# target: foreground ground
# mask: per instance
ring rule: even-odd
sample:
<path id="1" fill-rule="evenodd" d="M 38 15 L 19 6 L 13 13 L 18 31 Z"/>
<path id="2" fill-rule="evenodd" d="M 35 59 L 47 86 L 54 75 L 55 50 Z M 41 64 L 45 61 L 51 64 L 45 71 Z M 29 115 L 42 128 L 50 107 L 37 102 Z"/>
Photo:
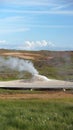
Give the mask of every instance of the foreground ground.
<path id="1" fill-rule="evenodd" d="M 36 91 L 32 90 L 34 91 L 28 90 L 12 90 L 6 89 L 8 90 L 4 89 L 0 89 L 0 99 L 45 99 L 43 100 L 50 99 L 63 99 L 64 98 L 68 99 L 69 98 L 73 98 L 73 90 L 66 90 L 64 93 L 64 90 L 50 90 L 40 91 L 42 90 L 38 91 Z"/>
<path id="2" fill-rule="evenodd" d="M 0 89 L 0 129 L 3 130 L 73 130 L 73 90 L 68 90 L 64 92 L 63 90 L 57 90 L 53 91 L 53 90 L 42 91 L 38 91 L 22 90 Z"/>
<path id="3" fill-rule="evenodd" d="M 24 101 L 24 97 L 22 100 L 20 95 L 19 98 L 18 98 L 13 99 L 9 97 L 9 99 L 4 99 L 6 98 L 1 99 L 0 100 L 0 129 L 3 130 L 73 130 L 73 97 L 65 97 L 58 99 L 56 96 L 55 100 L 53 96 L 52 94 L 49 95 L 53 98 L 49 99 L 48 96 L 46 99 L 44 96 L 43 100 L 40 96 L 40 99 L 35 99 L 36 98 L 35 96 L 34 99 L 26 99 Z M 24 95 L 28 98 L 28 96 L 26 94 Z M 1 94 L 0 93 L 0 98 L 1 98 Z M 38 97 L 39 95 L 36 96 Z M 6 95 L 4 96 L 6 97 Z M 15 96 L 17 97 L 17 95 Z M 65 94 L 64 96 L 66 96 Z M 29 97 L 30 98 L 30 95 Z"/>
<path id="4" fill-rule="evenodd" d="M 46 89 L 47 87 L 47 89 L 51 88 L 55 88 L 56 90 L 56 88 L 61 89 L 59 88 L 64 88 L 69 89 L 67 88 L 71 89 L 69 88 L 73 89 L 73 82 L 63 81 L 59 80 L 47 79 L 50 81 L 41 81 L 40 79 L 38 80 L 35 79 L 33 82 L 33 80 L 29 81 L 23 79 L 21 80 L 6 81 L 0 81 L 0 88 L 18 88 L 22 89 L 20 88 L 27 89 L 43 89 L 41 88 Z"/>

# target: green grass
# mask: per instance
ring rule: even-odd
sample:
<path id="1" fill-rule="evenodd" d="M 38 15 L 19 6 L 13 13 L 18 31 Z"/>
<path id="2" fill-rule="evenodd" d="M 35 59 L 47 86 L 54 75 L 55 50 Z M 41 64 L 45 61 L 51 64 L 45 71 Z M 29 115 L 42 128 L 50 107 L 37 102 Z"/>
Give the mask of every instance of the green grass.
<path id="1" fill-rule="evenodd" d="M 13 89 L 1 89 L 0 87 L 0 94 L 39 94 L 47 92 L 45 91 L 40 90 L 36 90 L 28 89 L 30 90 L 20 89 L 15 89 L 17 90 Z"/>
<path id="2" fill-rule="evenodd" d="M 47 63 L 47 61 L 34 61 L 35 68 L 37 68 L 37 69 L 41 75 L 44 75 L 49 78 L 54 79 L 60 80 L 73 81 L 73 64 L 68 64 L 70 63 L 66 64 L 61 61 L 60 62 L 59 64 L 57 60 L 56 62 L 58 63 L 55 63 L 55 61 L 50 62 L 52 63 Z"/>
<path id="3" fill-rule="evenodd" d="M 73 130 L 73 99 L 69 99 L 53 100 L 55 99 L 47 100 L 40 100 L 33 99 L 29 100 L 0 100 L 0 130 Z"/>
<path id="4" fill-rule="evenodd" d="M 25 71 L 21 72 L 20 72 L 12 70 L 8 69 L 10 70 L 5 69 L 7 70 L 2 70 L 4 71 L 0 72 L 0 81 L 7 81 L 12 80 L 23 79 L 27 80 L 31 79 L 32 75 L 28 72 L 23 72 Z"/>

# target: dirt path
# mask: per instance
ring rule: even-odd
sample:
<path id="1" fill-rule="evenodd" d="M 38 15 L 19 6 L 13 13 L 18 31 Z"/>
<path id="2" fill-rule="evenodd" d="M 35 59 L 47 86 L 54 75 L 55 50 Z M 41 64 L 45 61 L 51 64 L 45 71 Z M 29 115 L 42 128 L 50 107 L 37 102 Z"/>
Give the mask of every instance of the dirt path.
<path id="1" fill-rule="evenodd" d="M 0 87 L 3 88 L 22 88 L 27 89 L 25 88 L 29 89 L 28 88 L 32 89 L 30 88 L 35 89 L 46 89 L 44 88 L 48 89 L 46 88 L 50 89 L 52 89 L 55 88 L 53 89 L 59 88 L 57 89 L 63 88 L 67 89 L 70 88 L 68 89 L 72 88 L 73 90 L 73 82 L 69 82 L 57 80 L 50 80 L 46 82 L 47 81 L 38 81 L 26 82 L 23 80 L 16 80 L 12 81 L 3 81 L 5 82 L 1 81 L 0 83 Z"/>
<path id="2" fill-rule="evenodd" d="M 41 93 L 37 94 L 20 94 L 22 93 L 18 94 L 0 94 L 0 99 L 56 99 L 69 98 L 73 98 L 73 93 L 60 91 L 58 92 L 54 91 L 52 92 L 48 91 L 50 92 L 43 92 L 40 94 Z"/>

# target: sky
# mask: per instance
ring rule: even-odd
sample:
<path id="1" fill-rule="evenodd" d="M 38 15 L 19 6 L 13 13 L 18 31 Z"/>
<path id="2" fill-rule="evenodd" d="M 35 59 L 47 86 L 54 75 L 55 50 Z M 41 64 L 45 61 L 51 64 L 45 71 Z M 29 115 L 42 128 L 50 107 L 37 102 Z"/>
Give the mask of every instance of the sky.
<path id="1" fill-rule="evenodd" d="M 27 50 L 73 50 L 73 0 L 0 0 L 0 48 L 4 49 L 8 49 Z"/>

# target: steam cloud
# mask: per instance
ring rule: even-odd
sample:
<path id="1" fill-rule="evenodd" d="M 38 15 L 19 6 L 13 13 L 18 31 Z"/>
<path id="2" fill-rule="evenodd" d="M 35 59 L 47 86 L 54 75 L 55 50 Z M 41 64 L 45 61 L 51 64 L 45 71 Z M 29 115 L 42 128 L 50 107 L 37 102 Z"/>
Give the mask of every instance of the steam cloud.
<path id="1" fill-rule="evenodd" d="M 32 75 L 37 74 L 38 74 L 38 71 L 34 68 L 33 63 L 28 60 L 25 60 L 17 58 L 11 57 L 7 57 L 6 59 L 2 57 L 0 57 L 0 70 L 2 70 L 2 68 L 6 67 L 11 69 L 14 70 L 18 70 L 19 72 L 24 71 L 30 72 Z"/>
<path id="2" fill-rule="evenodd" d="M 38 80 L 39 81 L 48 81 L 50 80 L 46 77 L 41 75 L 40 76 L 37 70 L 35 68 L 33 64 L 33 63 L 28 60 L 25 60 L 13 57 L 8 57 L 6 58 L 0 57 L 0 71 L 4 70 L 4 68 L 7 68 L 12 70 L 16 70 L 20 72 L 26 71 L 31 73 L 33 77 L 32 80 L 34 81 Z"/>

